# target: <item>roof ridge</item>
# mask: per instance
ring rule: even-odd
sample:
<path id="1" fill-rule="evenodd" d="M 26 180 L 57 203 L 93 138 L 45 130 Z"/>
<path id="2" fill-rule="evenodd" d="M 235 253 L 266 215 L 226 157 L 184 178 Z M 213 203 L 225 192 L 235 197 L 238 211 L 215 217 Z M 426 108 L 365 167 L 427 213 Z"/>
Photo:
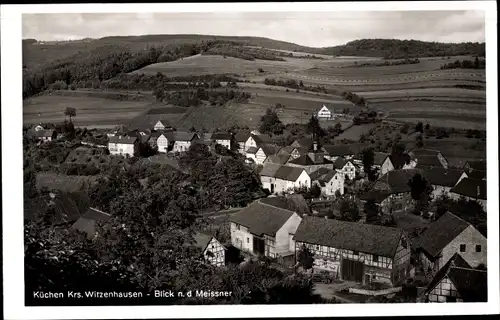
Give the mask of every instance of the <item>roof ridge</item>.
<path id="1" fill-rule="evenodd" d="M 102 213 L 108 216 L 110 216 L 112 215 L 96 208 L 91 206 L 91 207 L 88 208 L 96 211 L 100 213 Z"/>
<path id="2" fill-rule="evenodd" d="M 461 221 L 466 223 L 468 226 L 472 226 L 471 224 L 457 215 L 456 215 L 450 211 L 445 212 L 451 215 Z"/>
<path id="3" fill-rule="evenodd" d="M 263 205 L 268 206 L 274 208 L 280 209 L 286 211 L 294 213 L 296 213 L 296 211 L 291 211 L 293 210 L 286 209 L 279 207 L 268 204 L 261 202 L 261 199 L 258 199 L 257 202 Z"/>
<path id="4" fill-rule="evenodd" d="M 460 269 L 470 271 L 476 271 L 486 273 L 488 272 L 485 270 L 476 269 L 471 267 L 470 268 L 457 266 L 453 264 L 451 264 L 449 269 Z"/>

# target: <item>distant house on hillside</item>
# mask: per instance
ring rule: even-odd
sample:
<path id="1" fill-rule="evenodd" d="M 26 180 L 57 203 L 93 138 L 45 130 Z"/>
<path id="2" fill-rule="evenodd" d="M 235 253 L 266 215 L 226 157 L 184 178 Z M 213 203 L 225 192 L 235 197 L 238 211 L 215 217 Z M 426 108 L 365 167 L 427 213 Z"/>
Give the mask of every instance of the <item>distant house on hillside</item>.
<path id="1" fill-rule="evenodd" d="M 251 204 L 229 218 L 230 223 L 231 239 L 232 245 L 241 250 L 254 255 L 263 256 L 274 258 L 281 257 L 293 257 L 295 246 L 293 241 L 293 237 L 301 221 L 301 217 L 296 212 L 279 207 L 264 203 L 260 200 L 256 200 Z"/>
<path id="2" fill-rule="evenodd" d="M 261 182 L 264 189 L 268 189 L 273 194 L 284 193 L 289 192 L 297 188 L 303 188 L 301 187 L 310 188 L 311 186 L 311 180 L 306 170 L 302 168 L 286 166 L 268 163 L 263 166 L 261 173 L 260 171 Z"/>
<path id="3" fill-rule="evenodd" d="M 226 254 L 227 248 L 223 245 L 213 236 L 201 233 L 196 233 L 194 236 L 194 245 L 202 250 L 204 259 L 209 263 L 215 266 L 224 266 L 226 262 Z"/>
<path id="4" fill-rule="evenodd" d="M 217 144 L 221 145 L 225 147 L 229 150 L 231 150 L 231 146 L 232 134 L 227 132 L 216 132 L 211 135 L 211 140 L 215 142 Z"/>
<path id="5" fill-rule="evenodd" d="M 50 129 L 40 129 L 38 125 L 35 129 L 29 129 L 27 132 L 26 136 L 29 138 L 34 139 L 42 143 L 43 143 L 55 140 L 57 138 L 57 134 L 56 130 Z"/>
<path id="6" fill-rule="evenodd" d="M 174 143 L 172 151 L 175 152 L 184 152 L 188 151 L 194 141 L 199 139 L 199 137 L 196 133 L 192 132 L 184 132 L 174 131 L 173 134 Z"/>
<path id="7" fill-rule="evenodd" d="M 317 118 L 321 120 L 333 120 L 334 118 L 334 116 L 332 112 L 324 105 L 323 105 L 321 109 L 316 113 Z"/>
<path id="8" fill-rule="evenodd" d="M 168 120 L 161 119 L 163 120 L 158 120 L 154 126 L 153 129 L 158 131 L 159 130 L 170 130 L 173 128 Z"/>
<path id="9" fill-rule="evenodd" d="M 419 259 L 425 272 L 430 272 L 434 274 L 440 269 L 447 264 L 454 254 L 459 253 L 466 262 L 474 268 L 481 264 L 487 264 L 487 239 L 473 226 L 464 220 L 449 212 L 448 212 L 432 224 L 430 224 L 428 229 L 418 238 L 417 245 L 417 252 L 419 255 Z"/>
<path id="10" fill-rule="evenodd" d="M 452 257 L 436 274 L 428 286 L 424 294 L 429 302 L 487 302 L 487 272 L 483 270 L 472 269 L 469 264 L 462 258 L 460 254 L 455 253 Z"/>
<path id="11" fill-rule="evenodd" d="M 335 195 L 336 191 L 339 191 L 341 195 L 344 194 L 345 175 L 338 171 L 330 169 L 325 168 L 321 168 L 311 174 L 310 177 L 313 185 L 315 184 L 319 186 L 323 195 L 329 197 Z"/>
<path id="12" fill-rule="evenodd" d="M 463 197 L 470 200 L 474 200 L 481 204 L 481 205 L 486 212 L 487 208 L 487 184 L 486 180 L 482 180 L 469 178 L 462 178 L 456 185 L 450 189 L 449 194 L 451 198 L 457 199 Z"/>
<path id="13" fill-rule="evenodd" d="M 72 226 L 71 228 L 78 230 L 78 231 L 86 233 L 89 239 L 93 239 L 98 234 L 97 227 L 98 223 L 107 223 L 111 219 L 111 215 L 95 208 L 90 207 Z"/>
<path id="14" fill-rule="evenodd" d="M 110 136 L 108 143 L 108 147 L 110 154 L 115 155 L 120 155 L 133 157 L 135 149 L 139 140 L 137 137 L 125 136 Z"/>
<path id="15" fill-rule="evenodd" d="M 327 271 L 334 278 L 366 284 L 377 282 L 392 285 L 397 285 L 403 282 L 409 275 L 411 246 L 408 237 L 402 229 L 374 225 L 355 222 L 351 222 L 308 216 L 305 216 L 302 221 L 294 237 L 296 254 L 305 246 L 313 253 L 314 263 L 314 271 Z"/>

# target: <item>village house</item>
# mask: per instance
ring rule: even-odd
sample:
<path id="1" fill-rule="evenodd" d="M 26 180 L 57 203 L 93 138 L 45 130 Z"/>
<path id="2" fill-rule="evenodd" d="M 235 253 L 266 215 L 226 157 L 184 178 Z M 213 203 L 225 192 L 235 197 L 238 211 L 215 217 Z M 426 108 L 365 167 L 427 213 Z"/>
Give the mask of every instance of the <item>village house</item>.
<path id="1" fill-rule="evenodd" d="M 35 139 L 41 143 L 43 143 L 55 140 L 57 138 L 57 134 L 56 130 L 52 129 L 45 129 L 39 125 L 33 129 L 28 130 L 26 136 L 29 138 Z"/>
<path id="2" fill-rule="evenodd" d="M 86 233 L 88 238 L 91 239 L 95 238 L 98 234 L 97 228 L 99 224 L 106 224 L 111 218 L 111 214 L 107 213 L 95 208 L 89 207 L 87 211 L 73 224 L 71 228 L 82 232 Z"/>
<path id="3" fill-rule="evenodd" d="M 172 127 L 169 121 L 167 120 L 158 120 L 154 126 L 153 129 L 157 131 L 162 130 L 172 130 Z"/>
<path id="4" fill-rule="evenodd" d="M 445 265 L 437 272 L 424 293 L 427 302 L 476 302 L 487 302 L 487 274 L 486 270 L 480 270 L 474 269 L 463 259 L 459 253 L 455 253 Z"/>
<path id="5" fill-rule="evenodd" d="M 174 143 L 172 151 L 175 152 L 184 152 L 188 151 L 191 145 L 194 141 L 199 139 L 199 137 L 196 133 L 192 132 L 182 132 L 174 131 L 173 133 Z"/>
<path id="6" fill-rule="evenodd" d="M 215 266 L 224 266 L 226 263 L 226 254 L 227 248 L 218 241 L 215 237 L 198 232 L 194 236 L 194 245 L 199 248 L 200 248 L 203 254 L 204 260 L 211 264 Z"/>
<path id="7" fill-rule="evenodd" d="M 448 162 L 446 158 L 442 154 L 439 150 L 428 149 L 422 148 L 412 149 L 408 154 L 412 160 L 414 160 L 419 168 L 424 167 L 442 167 L 446 169 L 448 168 Z"/>
<path id="8" fill-rule="evenodd" d="M 320 120 L 334 120 L 334 118 L 332 112 L 325 106 L 327 105 L 323 105 L 321 109 L 316 113 L 316 117 Z"/>
<path id="9" fill-rule="evenodd" d="M 256 200 L 251 204 L 230 217 L 229 219 L 230 223 L 231 241 L 232 245 L 242 251 L 255 255 L 273 258 L 293 256 L 295 246 L 293 241 L 293 237 L 302 219 L 299 214 L 294 211 L 268 204 L 263 202 L 263 200 Z"/>
<path id="10" fill-rule="evenodd" d="M 382 213 L 389 213 L 393 210 L 408 210 L 413 202 L 410 193 L 411 189 L 408 182 L 413 178 L 416 173 L 421 173 L 421 171 L 417 169 L 401 169 L 390 171 L 380 177 L 372 186 L 372 194 L 377 193 L 381 196 L 377 196 L 378 200 L 381 200 L 380 207 Z"/>
<path id="11" fill-rule="evenodd" d="M 212 133 L 211 138 L 211 140 L 215 142 L 215 143 L 225 147 L 229 150 L 231 150 L 231 145 L 232 135 L 231 133 L 223 132 L 215 132 L 217 133 Z"/>
<path id="12" fill-rule="evenodd" d="M 278 146 L 270 144 L 262 144 L 257 150 L 255 154 L 255 163 L 259 164 L 263 164 L 268 157 L 276 154 L 280 148 Z"/>
<path id="13" fill-rule="evenodd" d="M 366 284 L 370 284 L 375 282 L 382 283 L 392 286 L 402 283 L 409 275 L 411 246 L 409 239 L 405 232 L 401 229 L 361 223 L 307 216 L 302 221 L 295 235 L 295 250 L 297 254 L 304 247 L 308 248 L 313 254 L 314 262 L 313 271 L 328 271 L 333 278 Z"/>
<path id="14" fill-rule="evenodd" d="M 432 186 L 433 188 L 432 194 L 434 199 L 444 195 L 448 196 L 451 188 L 452 188 L 464 177 L 462 176 L 468 177 L 463 171 L 455 169 L 447 169 L 440 167 L 428 167 L 422 170 L 423 175 Z"/>
<path id="15" fill-rule="evenodd" d="M 108 148 L 111 155 L 120 155 L 133 157 L 136 146 L 139 141 L 137 137 L 125 136 L 113 136 L 108 138 L 109 139 L 108 144 Z"/>
<path id="16" fill-rule="evenodd" d="M 344 189 L 345 175 L 335 170 L 325 168 L 321 168 L 311 174 L 310 176 L 312 183 L 312 185 L 316 184 L 321 188 L 321 192 L 323 196 L 329 197 L 334 196 L 337 191 L 342 195 L 344 194 Z"/>
<path id="17" fill-rule="evenodd" d="M 482 160 L 478 160 L 476 161 L 467 161 L 463 168 L 466 173 L 468 177 L 481 180 L 486 180 L 487 175 L 486 174 L 486 161 Z"/>
<path id="18" fill-rule="evenodd" d="M 309 152 L 309 153 L 302 155 L 299 157 L 294 159 L 290 159 L 287 164 L 289 166 L 301 168 L 305 169 L 308 174 L 310 174 L 321 168 L 334 169 L 334 165 L 333 162 L 325 158 L 324 154 L 313 152 Z"/>
<path id="19" fill-rule="evenodd" d="M 386 173 L 395 169 L 393 163 L 392 163 L 390 155 L 386 153 L 376 152 L 374 154 L 374 163 L 373 168 L 374 168 L 379 170 L 379 174 L 382 175 L 386 174 Z"/>
<path id="20" fill-rule="evenodd" d="M 157 146 L 158 148 L 158 152 L 162 153 L 166 153 L 170 151 L 173 147 L 175 141 L 174 140 L 174 135 L 173 131 L 157 131 L 152 133 L 150 140 L 150 145 L 153 146 Z"/>
<path id="21" fill-rule="evenodd" d="M 338 159 L 340 157 L 349 160 L 353 159 L 355 155 L 355 152 L 347 145 L 324 145 L 323 148 L 326 152 L 325 158 L 329 160 L 334 161 Z"/>
<path id="22" fill-rule="evenodd" d="M 286 146 L 279 150 L 277 155 L 282 156 L 280 155 L 285 155 L 289 156 L 290 160 L 299 158 L 302 155 L 307 154 L 309 149 L 305 147 Z"/>
<path id="23" fill-rule="evenodd" d="M 304 138 L 294 140 L 290 146 L 290 147 L 306 149 L 307 150 L 309 150 L 313 148 L 314 143 L 313 139 L 312 139 L 308 137 L 304 137 Z"/>
<path id="24" fill-rule="evenodd" d="M 355 179 L 357 169 L 352 160 L 346 160 L 340 157 L 339 157 L 334 161 L 332 169 L 335 169 L 351 180 Z"/>
<path id="25" fill-rule="evenodd" d="M 454 186 L 449 190 L 449 196 L 454 199 L 459 199 L 461 196 L 468 200 L 474 200 L 478 202 L 482 206 L 485 211 L 487 210 L 487 184 L 486 180 L 473 179 L 468 177 L 462 179 Z"/>
<path id="26" fill-rule="evenodd" d="M 271 144 L 273 143 L 272 139 L 268 135 L 252 134 L 248 137 L 248 138 L 245 143 L 245 148 L 247 149 L 253 147 L 257 148 L 261 146 L 263 144 Z"/>
<path id="27" fill-rule="evenodd" d="M 246 143 L 247 141 L 250 137 L 251 136 L 249 132 L 241 131 L 240 131 L 236 133 L 234 137 L 235 143 L 239 144 L 238 145 L 238 151 L 239 153 L 244 155 L 247 149 L 246 147 Z"/>
<path id="28" fill-rule="evenodd" d="M 256 154 L 259 149 L 260 148 L 256 147 L 250 146 L 252 147 L 248 147 L 245 153 L 245 155 L 247 159 L 250 159 L 254 162 L 252 163 L 256 163 Z"/>
<path id="29" fill-rule="evenodd" d="M 268 163 L 263 166 L 263 167 L 260 173 L 261 181 L 264 189 L 268 189 L 272 194 L 285 193 L 301 188 L 311 188 L 311 179 L 308 173 L 302 168 L 286 166 Z"/>
<path id="30" fill-rule="evenodd" d="M 487 239 L 472 225 L 450 212 L 447 212 L 435 222 L 429 225 L 428 229 L 424 233 L 420 235 L 416 244 L 419 260 L 424 271 L 428 273 L 434 274 L 445 265 L 455 253 L 459 253 L 464 260 L 472 267 L 476 267 L 482 264 L 487 265 Z"/>
<path id="31" fill-rule="evenodd" d="M 270 163 L 275 164 L 284 165 L 289 161 L 291 156 L 290 155 L 285 153 L 286 154 L 276 155 L 271 155 L 267 157 L 263 164 Z"/>

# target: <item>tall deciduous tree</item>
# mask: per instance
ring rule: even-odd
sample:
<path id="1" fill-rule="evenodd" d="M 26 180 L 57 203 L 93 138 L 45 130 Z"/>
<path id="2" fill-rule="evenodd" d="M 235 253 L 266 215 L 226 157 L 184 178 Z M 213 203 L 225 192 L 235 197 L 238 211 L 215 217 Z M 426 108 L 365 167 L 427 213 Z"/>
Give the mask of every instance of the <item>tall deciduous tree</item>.
<path id="1" fill-rule="evenodd" d="M 342 199 L 340 205 L 339 209 L 340 213 L 340 219 L 346 221 L 355 222 L 359 221 L 360 217 L 358 205 L 357 206 L 356 202 L 348 198 L 344 198 L 346 199 Z"/>
<path id="2" fill-rule="evenodd" d="M 69 117 L 71 124 L 72 122 L 72 117 L 75 117 L 76 115 L 76 109 L 71 107 L 67 107 L 64 112 L 65 116 Z"/>
<path id="3" fill-rule="evenodd" d="M 261 117 L 261 122 L 260 129 L 259 127 L 260 132 L 270 135 L 280 135 L 284 132 L 285 127 L 278 117 L 277 113 L 270 108 L 268 108 L 265 115 Z"/>
<path id="4" fill-rule="evenodd" d="M 312 268 L 314 263 L 314 255 L 304 244 L 297 254 L 297 261 L 299 265 L 300 266 L 306 270 L 308 270 Z"/>
<path id="5" fill-rule="evenodd" d="M 416 173 L 408 182 L 408 184 L 411 190 L 410 192 L 411 196 L 417 203 L 417 207 L 416 209 L 420 211 L 426 209 L 428 205 L 433 188 L 425 177 L 423 177 L 420 173 Z"/>

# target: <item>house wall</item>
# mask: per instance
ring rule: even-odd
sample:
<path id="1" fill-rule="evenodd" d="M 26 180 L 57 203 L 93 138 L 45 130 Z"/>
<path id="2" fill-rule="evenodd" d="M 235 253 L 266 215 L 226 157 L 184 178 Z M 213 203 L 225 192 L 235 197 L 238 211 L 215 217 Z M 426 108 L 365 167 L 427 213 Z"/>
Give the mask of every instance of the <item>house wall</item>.
<path id="1" fill-rule="evenodd" d="M 403 169 L 412 169 L 416 167 L 417 163 L 415 160 L 410 160 L 410 163 L 408 164 L 405 163 L 402 168 Z"/>
<path id="2" fill-rule="evenodd" d="M 405 193 L 393 194 L 388 197 L 382 201 L 381 202 L 380 207 L 382 211 L 382 212 L 386 214 L 391 212 L 391 207 L 393 211 L 398 210 L 403 210 L 407 211 L 410 210 L 412 205 L 413 201 L 409 192 Z"/>
<path id="3" fill-rule="evenodd" d="M 127 154 L 131 157 L 133 157 L 134 153 L 135 145 L 133 144 L 112 143 L 111 143 L 108 143 L 108 148 L 110 152 L 110 154 L 115 155 L 127 155 Z"/>
<path id="4" fill-rule="evenodd" d="M 469 226 L 459 235 L 445 247 L 442 251 L 442 255 L 440 267 L 447 263 L 454 254 L 458 252 L 464 259 L 468 263 L 473 267 L 477 267 L 480 263 L 487 264 L 487 239 L 472 226 Z M 465 244 L 466 248 L 465 252 L 460 252 L 460 244 Z M 481 252 L 476 252 L 476 245 L 481 245 Z"/>
<path id="5" fill-rule="evenodd" d="M 231 149 L 231 142 L 232 141 L 228 140 L 222 139 L 224 140 L 215 140 L 217 144 L 221 145 L 227 148 L 227 149 Z"/>
<path id="6" fill-rule="evenodd" d="M 288 181 L 289 188 L 298 188 L 304 186 L 308 188 L 311 188 L 311 180 L 309 174 L 305 171 L 303 171 L 300 176 L 299 176 L 295 182 Z"/>
<path id="7" fill-rule="evenodd" d="M 432 197 L 435 199 L 442 196 L 443 195 L 449 195 L 450 187 L 436 185 L 432 185 L 432 186 L 434 189 L 432 192 Z"/>
<path id="8" fill-rule="evenodd" d="M 163 135 L 160 135 L 157 140 L 156 143 L 158 147 L 158 152 L 165 153 L 169 152 L 168 151 L 168 148 L 169 142 L 167 138 Z"/>
<path id="9" fill-rule="evenodd" d="M 225 265 L 225 249 L 219 241 L 218 241 L 214 238 L 213 237 L 205 249 L 204 254 L 206 261 L 213 265 L 217 266 L 221 266 Z M 210 251 L 211 252 L 213 256 L 207 253 Z"/>
<path id="10" fill-rule="evenodd" d="M 325 187 L 322 188 L 322 192 L 327 196 L 330 196 L 335 195 L 336 190 L 339 190 L 340 194 L 344 194 L 344 186 L 345 180 L 343 175 L 338 173 L 330 180 L 330 181 L 326 183 Z"/>
<path id="11" fill-rule="evenodd" d="M 329 110 L 322 109 L 317 112 L 317 117 L 319 118 L 323 118 L 330 119 L 332 116 L 332 114 L 330 110 Z"/>
<path id="12" fill-rule="evenodd" d="M 411 248 L 411 244 L 407 236 L 403 234 L 400 239 L 393 261 L 393 283 L 397 284 L 405 281 L 409 273 L 410 265 Z"/>
<path id="13" fill-rule="evenodd" d="M 466 178 L 468 178 L 468 176 L 466 172 L 463 172 L 462 174 L 456 183 L 455 186 L 463 179 Z"/>
<path id="14" fill-rule="evenodd" d="M 255 154 L 251 153 L 246 153 L 246 158 L 251 159 L 255 162 L 256 162 L 256 158 Z"/>
<path id="15" fill-rule="evenodd" d="M 258 164 L 263 164 L 267 157 L 262 148 L 259 148 L 255 155 L 255 162 Z"/>
<path id="16" fill-rule="evenodd" d="M 245 146 L 245 142 L 238 142 L 238 152 L 242 154 L 245 154 L 246 149 Z"/>
<path id="17" fill-rule="evenodd" d="M 248 148 L 253 147 L 257 147 L 257 145 L 254 139 L 252 138 L 254 137 L 249 137 L 245 143 L 245 152 Z"/>
<path id="18" fill-rule="evenodd" d="M 274 184 L 274 188 L 273 193 L 276 194 L 282 190 L 277 190 L 276 179 L 277 178 L 265 176 L 261 176 L 260 178 L 264 189 L 269 189 L 267 190 L 271 191 L 271 184 Z"/>
<path id="19" fill-rule="evenodd" d="M 450 280 L 446 275 L 433 289 L 429 292 L 428 297 L 429 302 L 447 302 L 447 297 L 452 297 L 450 298 L 456 299 L 456 302 L 464 302 L 457 290 L 454 284 Z"/>
<path id="20" fill-rule="evenodd" d="M 390 171 L 394 170 L 394 166 L 388 156 L 384 161 L 380 169 L 380 175 L 382 175 Z"/>
<path id="21" fill-rule="evenodd" d="M 173 152 L 187 152 L 191 145 L 191 141 L 175 141 L 173 148 Z"/>
<path id="22" fill-rule="evenodd" d="M 164 130 L 166 127 L 160 122 L 162 121 L 159 121 L 155 124 L 154 129 L 155 130 Z"/>
<path id="23" fill-rule="evenodd" d="M 275 248 L 277 254 L 287 253 L 291 251 L 290 248 L 291 247 L 290 240 L 290 234 L 295 234 L 302 220 L 302 218 L 296 213 L 294 213 L 277 232 L 275 238 L 276 241 Z"/>
<path id="24" fill-rule="evenodd" d="M 231 236 L 231 244 L 237 248 L 243 251 L 253 253 L 253 235 L 249 232 L 247 228 L 241 225 L 231 222 L 230 228 Z"/>

